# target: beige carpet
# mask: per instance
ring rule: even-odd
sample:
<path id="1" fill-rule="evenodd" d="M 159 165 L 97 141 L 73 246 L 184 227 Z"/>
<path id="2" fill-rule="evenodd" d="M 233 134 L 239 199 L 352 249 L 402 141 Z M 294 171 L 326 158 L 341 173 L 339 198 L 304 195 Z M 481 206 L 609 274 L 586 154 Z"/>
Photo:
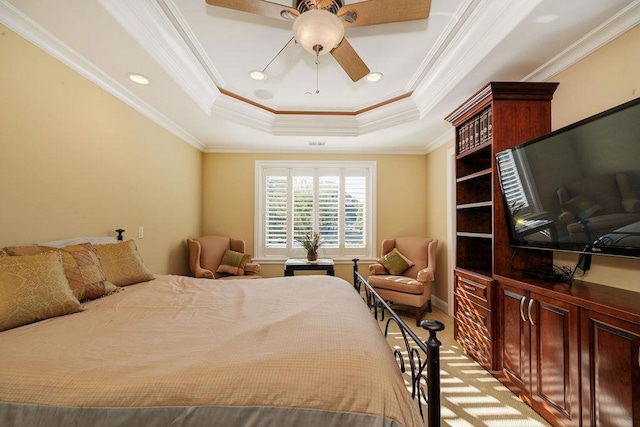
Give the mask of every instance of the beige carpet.
<path id="1" fill-rule="evenodd" d="M 434 309 L 433 313 L 427 313 L 426 318 L 438 320 L 445 324 L 445 330 L 437 335 L 442 343 L 441 352 L 441 402 L 442 426 L 453 426 L 524 427 L 535 427 L 550 426 L 547 422 L 519 399 L 488 372 L 465 354 L 459 345 L 453 338 L 453 319 L 438 309 Z M 404 345 L 402 337 L 396 328 L 392 328 L 387 339 L 392 347 L 397 345 L 404 349 Z M 402 316 L 403 319 L 421 339 L 425 340 L 428 336 L 428 332 L 416 327 L 414 318 Z M 407 377 L 410 385 L 410 373 Z"/>

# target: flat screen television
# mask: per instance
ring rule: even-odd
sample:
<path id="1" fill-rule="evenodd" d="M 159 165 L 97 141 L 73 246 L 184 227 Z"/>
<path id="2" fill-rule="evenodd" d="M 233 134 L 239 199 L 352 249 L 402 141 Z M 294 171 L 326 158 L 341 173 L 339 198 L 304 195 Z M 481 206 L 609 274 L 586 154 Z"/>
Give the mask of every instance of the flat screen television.
<path id="1" fill-rule="evenodd" d="M 496 161 L 511 243 L 513 247 L 630 257 L 640 257 L 640 98 L 626 103 L 497 154 Z"/>

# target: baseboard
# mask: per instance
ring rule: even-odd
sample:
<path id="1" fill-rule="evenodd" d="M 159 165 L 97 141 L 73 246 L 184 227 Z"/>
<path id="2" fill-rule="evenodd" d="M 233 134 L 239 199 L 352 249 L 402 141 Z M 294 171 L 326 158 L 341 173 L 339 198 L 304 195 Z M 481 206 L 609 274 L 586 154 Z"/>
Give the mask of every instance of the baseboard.
<path id="1" fill-rule="evenodd" d="M 448 314 L 449 313 L 448 308 L 448 303 L 435 296 L 431 296 L 432 305 L 435 307 Z"/>

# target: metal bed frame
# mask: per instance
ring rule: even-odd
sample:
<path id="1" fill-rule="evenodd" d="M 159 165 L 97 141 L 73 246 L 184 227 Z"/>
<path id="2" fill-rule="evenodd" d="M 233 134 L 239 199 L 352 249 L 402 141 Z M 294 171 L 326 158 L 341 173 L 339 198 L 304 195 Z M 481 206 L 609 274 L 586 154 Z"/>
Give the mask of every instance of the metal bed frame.
<path id="1" fill-rule="evenodd" d="M 411 388 L 412 398 L 417 402 L 421 416 L 424 421 L 423 404 L 427 404 L 427 425 L 431 427 L 440 426 L 441 422 L 440 379 L 440 348 L 442 344 L 437 338 L 437 332 L 444 330 L 444 324 L 435 320 L 422 320 L 420 326 L 429 332 L 429 338 L 423 342 L 406 324 L 358 271 L 358 258 L 353 258 L 353 276 L 355 290 L 360 293 L 364 285 L 364 299 L 376 320 L 380 322 L 385 322 L 385 311 L 389 313 L 384 330 L 384 335 L 386 339 L 391 324 L 395 324 L 401 332 L 405 346 L 411 377 Z M 398 348 L 394 348 L 394 354 L 402 373 L 408 373 L 403 352 Z M 425 384 L 427 388 L 426 394 L 423 387 Z"/>

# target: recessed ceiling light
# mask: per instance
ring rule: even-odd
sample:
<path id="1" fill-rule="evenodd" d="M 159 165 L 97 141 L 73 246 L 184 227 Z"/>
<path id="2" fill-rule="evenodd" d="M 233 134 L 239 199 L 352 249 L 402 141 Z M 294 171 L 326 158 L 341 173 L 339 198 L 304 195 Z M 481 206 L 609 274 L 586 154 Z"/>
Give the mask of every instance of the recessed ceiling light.
<path id="1" fill-rule="evenodd" d="M 366 76 L 367 81 L 372 82 L 376 82 L 382 79 L 383 75 L 382 73 L 378 72 L 372 72 Z"/>
<path id="2" fill-rule="evenodd" d="M 133 82 L 142 85 L 147 85 L 150 83 L 150 79 L 147 77 L 143 75 L 135 73 L 130 73 L 129 75 L 128 73 L 128 78 Z"/>
<path id="3" fill-rule="evenodd" d="M 249 72 L 249 75 L 252 79 L 260 81 L 260 80 L 264 80 L 266 77 L 266 75 L 261 71 L 257 70 L 253 70 Z"/>

